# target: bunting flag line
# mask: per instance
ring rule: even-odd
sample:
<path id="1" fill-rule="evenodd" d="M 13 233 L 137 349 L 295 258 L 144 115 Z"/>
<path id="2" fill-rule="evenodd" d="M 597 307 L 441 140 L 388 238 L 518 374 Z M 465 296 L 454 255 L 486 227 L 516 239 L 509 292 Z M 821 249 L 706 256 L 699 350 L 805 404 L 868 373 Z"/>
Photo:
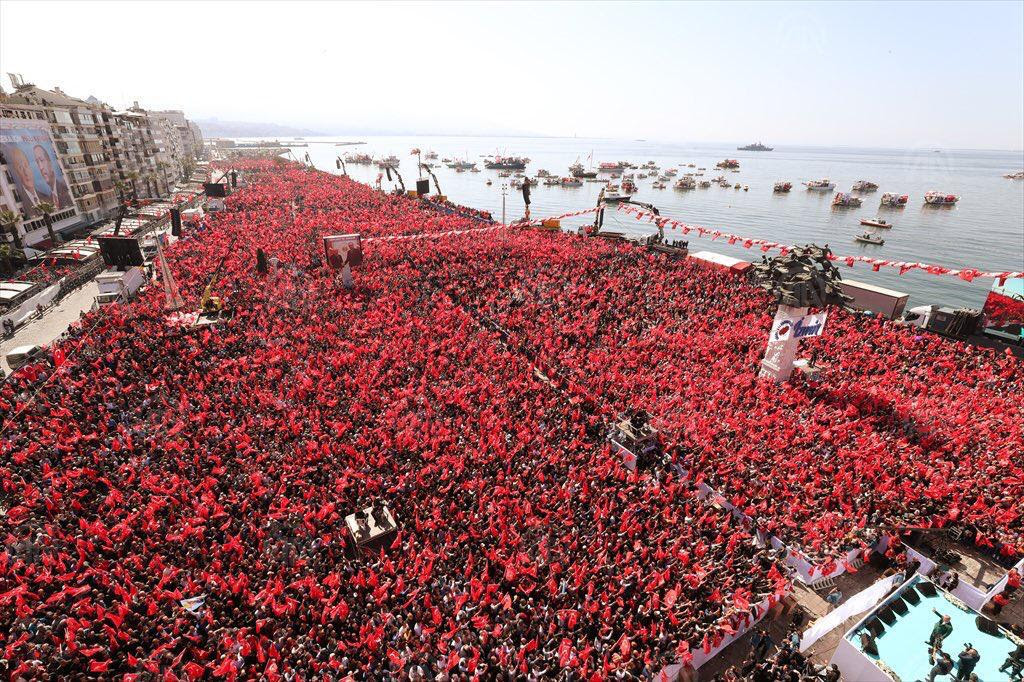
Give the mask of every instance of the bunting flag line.
<path id="1" fill-rule="evenodd" d="M 970 282 L 978 278 L 998 279 L 1002 285 L 1006 280 L 1024 277 L 1024 272 L 1015 271 L 995 272 L 988 272 L 973 268 L 953 268 L 917 262 L 895 261 L 862 256 L 838 256 L 832 253 L 830 260 L 844 263 L 851 268 L 858 262 L 870 264 L 876 273 L 882 267 L 896 267 L 902 276 L 908 271 L 917 269 L 933 275 L 944 275 L 955 276 L 965 281 Z M 740 242 L 744 248 L 759 246 L 762 252 L 778 250 L 784 255 L 794 246 L 763 239 L 745 237 L 700 226 L 689 225 L 677 220 L 655 215 L 649 212 L 628 205 L 618 204 L 618 211 L 634 216 L 639 221 L 645 220 L 652 223 L 658 221 L 674 229 L 680 229 L 685 235 L 695 231 L 698 237 L 715 239 L 724 238 L 731 245 Z"/>

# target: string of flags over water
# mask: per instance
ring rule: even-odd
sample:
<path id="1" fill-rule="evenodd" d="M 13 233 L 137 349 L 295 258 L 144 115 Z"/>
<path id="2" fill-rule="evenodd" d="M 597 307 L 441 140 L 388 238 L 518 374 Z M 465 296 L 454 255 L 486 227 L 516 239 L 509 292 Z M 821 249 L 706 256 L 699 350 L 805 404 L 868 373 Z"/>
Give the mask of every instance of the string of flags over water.
<path id="1" fill-rule="evenodd" d="M 875 258 L 867 256 L 845 256 L 830 254 L 830 260 L 843 263 L 852 268 L 856 262 L 869 263 L 876 272 L 883 267 L 890 267 L 898 269 L 900 276 L 912 270 L 920 270 L 929 274 L 938 276 L 949 275 L 970 282 L 977 278 L 998 279 L 1001 286 L 1007 279 L 1024 278 L 1024 272 L 1017 271 L 989 272 L 974 268 L 954 268 L 918 262 L 899 261 Z M 794 246 L 758 238 L 746 237 L 696 225 L 690 225 L 677 220 L 656 215 L 650 212 L 628 205 L 618 204 L 618 211 L 634 216 L 637 221 L 644 221 L 681 230 L 683 234 L 695 233 L 700 237 L 715 240 L 722 238 L 732 245 L 739 243 L 745 248 L 760 247 L 762 252 L 778 250 L 785 255 Z"/>

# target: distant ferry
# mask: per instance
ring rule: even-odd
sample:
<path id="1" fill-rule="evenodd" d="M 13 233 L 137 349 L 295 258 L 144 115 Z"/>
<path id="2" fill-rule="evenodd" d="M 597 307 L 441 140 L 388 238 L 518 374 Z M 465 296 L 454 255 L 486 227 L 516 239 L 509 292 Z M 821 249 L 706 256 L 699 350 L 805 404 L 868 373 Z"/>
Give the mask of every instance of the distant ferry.
<path id="1" fill-rule="evenodd" d="M 483 162 L 486 169 L 510 170 L 525 170 L 527 164 L 529 163 L 530 159 L 523 157 L 508 157 L 497 156 L 490 160 Z"/>
<path id="2" fill-rule="evenodd" d="M 773 148 L 766 146 L 759 142 L 753 144 L 737 147 L 737 150 L 744 151 L 773 151 Z"/>

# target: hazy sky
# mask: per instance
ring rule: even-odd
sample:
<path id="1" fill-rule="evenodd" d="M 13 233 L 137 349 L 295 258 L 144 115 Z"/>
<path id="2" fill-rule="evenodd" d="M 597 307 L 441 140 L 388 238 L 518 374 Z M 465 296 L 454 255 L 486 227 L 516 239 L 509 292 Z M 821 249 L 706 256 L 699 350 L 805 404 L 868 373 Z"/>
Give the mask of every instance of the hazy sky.
<path id="1" fill-rule="evenodd" d="M 183 108 L 192 117 L 281 123 L 340 133 L 355 128 L 424 133 L 509 132 L 666 140 L 907 147 L 1024 149 L 1024 3 L 666 4 L 577 2 L 560 4 L 209 2 L 1 2 L 0 7 L 0 72 L 15 72 L 43 87 L 58 85 L 75 96 L 94 95 L 117 107 L 138 99 L 147 108 Z"/>

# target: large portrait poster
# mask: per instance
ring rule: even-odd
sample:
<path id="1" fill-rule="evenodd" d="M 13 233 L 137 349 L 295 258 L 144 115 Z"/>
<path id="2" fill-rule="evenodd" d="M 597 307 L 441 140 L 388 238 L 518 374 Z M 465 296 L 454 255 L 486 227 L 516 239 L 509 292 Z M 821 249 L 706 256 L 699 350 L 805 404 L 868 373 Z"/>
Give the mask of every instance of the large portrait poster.
<path id="1" fill-rule="evenodd" d="M 48 121 L 34 119 L 0 118 L 0 150 L 6 162 L 28 219 L 35 219 L 42 215 L 34 208 L 39 202 L 51 203 L 57 212 L 75 208 L 65 173 L 55 152 Z"/>

